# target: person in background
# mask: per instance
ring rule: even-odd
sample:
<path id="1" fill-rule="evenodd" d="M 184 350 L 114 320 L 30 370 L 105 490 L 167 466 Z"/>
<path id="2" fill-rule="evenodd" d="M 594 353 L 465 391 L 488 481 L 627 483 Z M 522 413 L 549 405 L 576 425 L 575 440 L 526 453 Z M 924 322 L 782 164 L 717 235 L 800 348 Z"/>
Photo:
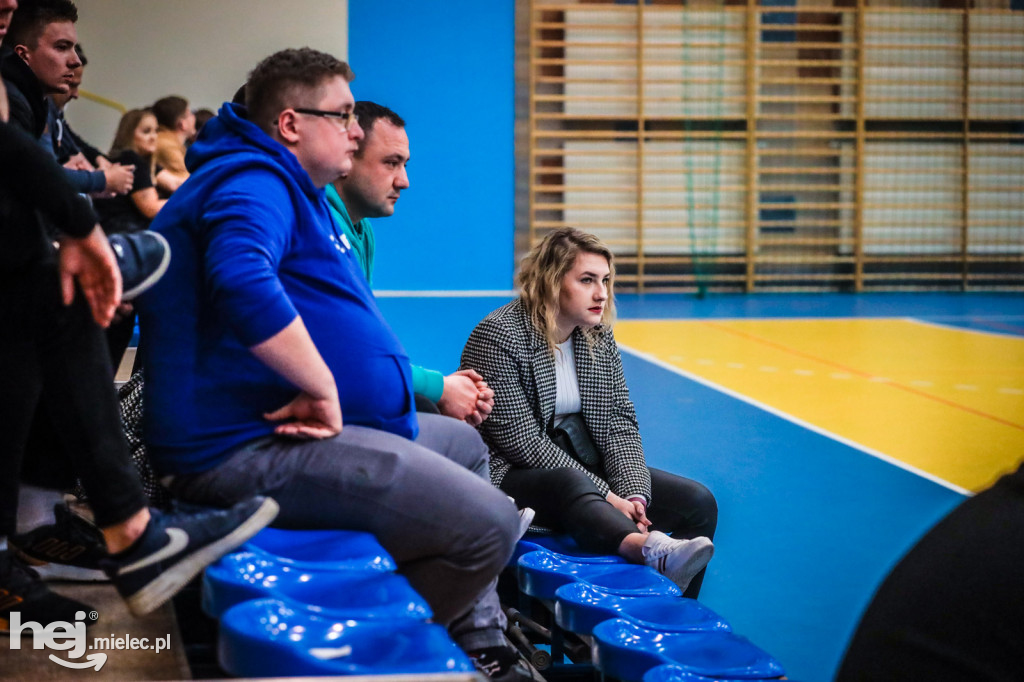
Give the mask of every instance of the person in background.
<path id="1" fill-rule="evenodd" d="M 157 165 L 155 155 L 157 144 L 157 120 L 151 111 L 144 109 L 134 109 L 125 113 L 120 120 L 108 157 L 118 163 L 135 168 L 131 189 L 125 195 L 104 199 L 99 199 L 95 202 L 102 226 L 108 234 L 145 230 L 167 200 L 160 197 L 157 190 L 158 178 L 165 177 L 170 174 Z"/>
<path id="2" fill-rule="evenodd" d="M 124 114 L 119 123 L 108 157 L 115 162 L 134 169 L 133 184 L 126 194 L 108 198 L 97 198 L 94 202 L 103 229 L 109 235 L 124 233 L 137 233 L 148 229 L 150 223 L 167 201 L 159 195 L 158 184 L 175 185 L 175 180 L 155 163 L 157 132 L 156 117 L 147 109 L 134 109 Z M 117 369 L 134 334 L 136 315 L 132 305 L 123 305 L 106 333 L 112 365 Z"/>
<path id="3" fill-rule="evenodd" d="M 165 513 L 149 508 L 123 438 L 101 327 L 109 323 L 121 298 L 122 281 L 115 256 L 87 201 L 70 186 L 61 168 L 33 137 L 9 124 L 6 89 L 0 84 L 0 281 L 0 406 L 0 427 L 5 435 L 0 448 L 0 542 L 0 631 L 7 631 L 13 614 L 44 625 L 81 620 L 77 613 L 93 611 L 85 604 L 52 592 L 4 541 L 16 531 L 19 483 L 28 475 L 46 477 L 37 483 L 60 488 L 79 475 L 89 493 L 106 552 L 101 565 L 134 614 L 153 611 L 189 582 L 199 570 L 251 537 L 273 519 L 278 505 L 266 498 L 249 498 L 229 510 Z M 13 0 L 0 0 L 0 44 L 18 4 Z M 30 12 L 67 9 L 67 2 L 28 2 Z M 47 435 L 59 441 L 60 449 L 39 448 L 40 424 L 45 422 Z M 44 217 L 59 235 L 59 249 L 53 245 Z"/>
<path id="4" fill-rule="evenodd" d="M 76 44 L 75 49 L 81 64 L 73 73 L 67 93 L 54 93 L 49 96 L 51 103 L 49 128 L 58 162 L 68 168 L 84 170 L 88 172 L 107 169 L 112 165 L 105 155 L 78 135 L 66 121 L 65 112 L 70 102 L 78 98 L 85 67 L 89 62 L 80 44 Z"/>
<path id="5" fill-rule="evenodd" d="M 68 0 L 48 2 L 33 0 L 26 3 L 13 17 L 4 46 L 0 53 L 0 68 L 8 93 L 11 123 L 28 134 L 56 159 L 58 154 L 54 133 L 59 132 L 50 96 L 68 96 L 82 62 L 75 49 L 77 42 L 77 8 Z M 130 188 L 133 169 L 114 164 L 95 172 L 73 165 L 64 172 L 76 190 L 82 193 L 124 193 Z"/>
<path id="6" fill-rule="evenodd" d="M 166 171 L 173 182 L 169 181 L 165 186 L 166 191 L 173 192 L 188 178 L 189 173 L 185 163 L 186 144 L 196 136 L 196 119 L 185 98 L 176 95 L 172 95 L 157 100 L 150 108 L 156 118 L 158 124 L 157 147 L 155 154 L 156 163 Z"/>
<path id="7" fill-rule="evenodd" d="M 548 233 L 523 260 L 518 280 L 521 296 L 488 315 L 472 332 L 462 353 L 462 367 L 476 367 L 495 392 L 495 409 L 479 428 L 491 451 L 491 479 L 503 492 L 536 511 L 536 524 L 569 533 L 581 548 L 597 553 L 621 555 L 629 561 L 650 565 L 677 583 L 688 597 L 697 598 L 705 566 L 712 557 L 718 510 L 712 493 L 698 482 L 648 467 L 611 325 L 614 318 L 613 255 L 595 236 L 568 227 Z"/>
<path id="8" fill-rule="evenodd" d="M 349 170 L 363 132 L 355 116 L 349 65 L 330 55 L 308 48 L 276 52 L 254 68 L 245 87 L 245 106 L 226 103 L 189 151 L 190 178 L 168 201 L 152 225 L 176 253 L 166 276 L 140 300 L 140 327 L 146 380 L 144 422 L 149 457 L 173 494 L 193 503 L 227 503 L 259 491 L 279 501 L 283 527 L 356 529 L 373 533 L 456 642 L 472 656 L 498 659 L 494 671 L 504 676 L 514 669 L 517 654 L 506 645 L 495 583 L 520 534 L 516 508 L 487 481 L 487 448 L 471 425 L 441 416 L 415 413 L 408 356 L 384 319 L 361 270 L 328 211 L 322 188 Z"/>
<path id="9" fill-rule="evenodd" d="M 216 116 L 216 113 L 209 109 L 206 108 L 196 109 L 194 113 L 195 117 L 195 133 L 188 143 L 190 145 L 195 141 L 203 127 L 208 121 Z"/>
<path id="10" fill-rule="evenodd" d="M 375 246 L 374 231 L 369 219 L 392 216 L 401 192 L 410 186 L 406 166 L 410 157 L 409 142 L 403 118 L 386 107 L 369 101 L 356 102 L 354 111 L 365 134 L 353 158 L 351 171 L 326 187 L 327 200 L 333 216 L 340 226 L 368 281 L 372 283 Z M 445 376 L 441 372 L 413 365 L 413 389 L 416 396 L 436 405 L 440 413 L 478 425 L 486 418 L 493 406 L 493 393 L 475 370 L 467 369 Z"/>

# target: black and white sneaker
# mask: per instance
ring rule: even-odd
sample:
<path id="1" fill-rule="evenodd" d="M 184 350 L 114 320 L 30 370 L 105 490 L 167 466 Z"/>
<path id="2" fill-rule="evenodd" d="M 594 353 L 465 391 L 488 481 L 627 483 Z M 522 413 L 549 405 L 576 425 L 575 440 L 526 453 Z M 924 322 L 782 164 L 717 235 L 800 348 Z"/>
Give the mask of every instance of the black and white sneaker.
<path id="1" fill-rule="evenodd" d="M 26 533 L 10 536 L 8 544 L 25 562 L 34 568 L 43 579 L 53 580 L 104 581 L 108 579 L 100 569 L 100 560 L 108 556 L 101 531 L 89 521 L 71 511 L 64 502 L 54 506 L 55 523 L 36 528 Z"/>
<path id="2" fill-rule="evenodd" d="M 143 615 L 156 609 L 175 594 L 208 565 L 243 543 L 271 522 L 280 509 L 274 499 L 257 496 L 225 510 L 210 509 L 201 511 L 167 513 L 150 508 L 151 519 L 140 539 L 129 549 L 100 561 L 101 566 L 135 615 Z"/>
<path id="3" fill-rule="evenodd" d="M 21 624 L 34 621 L 45 627 L 51 623 L 59 621 L 69 623 L 83 621 L 87 626 L 94 623 L 84 615 L 95 611 L 89 606 L 76 600 L 56 594 L 49 589 L 34 570 L 30 568 L 10 550 L 0 551 L 0 632 L 10 632 L 10 621 L 12 612 L 19 612 Z"/>
<path id="4" fill-rule="evenodd" d="M 123 286 L 122 300 L 127 302 L 137 297 L 150 288 L 161 278 L 166 271 L 170 262 L 171 254 L 169 244 L 163 236 L 151 231 L 146 230 L 132 233 L 118 233 L 109 235 L 108 239 L 113 250 L 121 273 Z"/>

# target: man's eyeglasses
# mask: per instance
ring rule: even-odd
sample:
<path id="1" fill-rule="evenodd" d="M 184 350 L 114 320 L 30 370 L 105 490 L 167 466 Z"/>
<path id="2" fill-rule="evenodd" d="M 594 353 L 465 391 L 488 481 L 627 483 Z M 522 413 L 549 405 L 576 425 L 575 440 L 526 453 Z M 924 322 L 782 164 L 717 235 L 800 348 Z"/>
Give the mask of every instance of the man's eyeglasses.
<path id="1" fill-rule="evenodd" d="M 320 117 L 340 119 L 343 130 L 348 131 L 354 123 L 358 123 L 358 118 L 354 112 L 349 112 L 329 111 L 316 109 L 300 108 L 293 108 L 296 113 Z"/>

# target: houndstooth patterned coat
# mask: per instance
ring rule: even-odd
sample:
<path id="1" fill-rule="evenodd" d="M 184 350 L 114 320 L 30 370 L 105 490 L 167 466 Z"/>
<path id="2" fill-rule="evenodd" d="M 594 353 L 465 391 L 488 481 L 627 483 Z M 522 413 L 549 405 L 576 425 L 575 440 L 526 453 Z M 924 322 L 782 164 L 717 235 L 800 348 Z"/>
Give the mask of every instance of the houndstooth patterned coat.
<path id="1" fill-rule="evenodd" d="M 554 361 L 543 335 L 535 329 L 519 298 L 491 313 L 473 329 L 462 354 L 460 367 L 476 369 L 495 392 L 494 410 L 478 429 L 491 450 L 490 468 L 492 481 L 497 487 L 510 467 L 553 468 L 570 467 L 586 471 L 582 465 L 552 442 L 546 433 L 555 409 L 556 379 Z M 591 355 L 580 330 L 573 331 L 573 339 L 583 418 L 595 444 L 602 455 L 607 481 L 587 472 L 604 495 L 610 490 L 624 498 L 635 495 L 651 500 L 650 474 L 646 465 L 634 408 L 625 382 L 620 355 L 610 327 L 601 333 Z"/>

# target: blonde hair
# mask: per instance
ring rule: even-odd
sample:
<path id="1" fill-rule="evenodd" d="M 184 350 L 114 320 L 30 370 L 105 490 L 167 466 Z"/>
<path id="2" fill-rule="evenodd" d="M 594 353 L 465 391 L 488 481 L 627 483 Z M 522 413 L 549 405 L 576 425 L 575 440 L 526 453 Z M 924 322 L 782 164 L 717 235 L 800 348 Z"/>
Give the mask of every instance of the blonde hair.
<path id="1" fill-rule="evenodd" d="M 564 277 L 574 266 L 579 253 L 591 253 L 605 257 L 609 266 L 608 295 L 601 321 L 601 326 L 611 326 L 615 316 L 613 289 L 615 271 L 613 254 L 607 246 L 596 236 L 574 228 L 561 228 L 546 235 L 521 262 L 521 268 L 515 282 L 521 290 L 520 298 L 534 326 L 545 338 L 552 353 L 561 339 L 557 338 L 557 318 L 559 311 L 559 298 Z M 581 330 L 590 348 L 596 340 L 599 331 L 596 327 Z"/>

